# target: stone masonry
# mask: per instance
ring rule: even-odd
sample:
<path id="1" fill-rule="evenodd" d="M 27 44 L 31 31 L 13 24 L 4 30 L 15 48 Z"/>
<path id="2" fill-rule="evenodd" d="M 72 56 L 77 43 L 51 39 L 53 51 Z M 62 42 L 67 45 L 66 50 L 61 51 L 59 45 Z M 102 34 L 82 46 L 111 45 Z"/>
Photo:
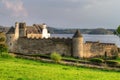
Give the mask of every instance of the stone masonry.
<path id="1" fill-rule="evenodd" d="M 7 39 L 7 44 L 9 48 L 9 52 L 17 53 L 28 54 L 44 54 L 49 55 L 53 52 L 57 52 L 63 56 L 69 56 L 81 58 L 87 58 L 96 57 L 100 57 L 105 55 L 106 52 L 108 57 L 109 56 L 112 57 L 112 56 L 116 56 L 116 55 L 118 51 L 118 50 L 117 46 L 113 43 L 103 43 L 97 42 L 87 41 L 84 43 L 83 37 L 79 31 L 77 30 L 75 34 L 74 33 L 73 38 L 44 38 L 30 37 L 28 38 L 26 33 L 24 29 L 24 28 L 20 30 L 20 27 L 23 27 L 18 25 L 16 26 L 14 27 L 16 28 L 10 28 L 10 29 L 6 35 Z"/>

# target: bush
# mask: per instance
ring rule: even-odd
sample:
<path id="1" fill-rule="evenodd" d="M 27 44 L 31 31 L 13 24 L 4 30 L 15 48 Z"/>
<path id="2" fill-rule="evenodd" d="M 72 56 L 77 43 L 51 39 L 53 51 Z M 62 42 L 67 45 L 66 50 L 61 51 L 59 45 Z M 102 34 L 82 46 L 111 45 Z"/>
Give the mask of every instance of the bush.
<path id="1" fill-rule="evenodd" d="M 2 53 L 1 52 L 0 57 L 5 58 L 13 58 L 15 56 L 8 54 L 10 53 Z"/>
<path id="2" fill-rule="evenodd" d="M 5 52 L 7 53 L 8 51 L 8 49 L 6 45 L 4 44 L 0 44 L 0 53 Z"/>
<path id="3" fill-rule="evenodd" d="M 2 36 L 0 39 L 0 42 L 4 42 L 5 40 L 4 36 L 3 38 Z"/>
<path id="4" fill-rule="evenodd" d="M 58 62 L 62 59 L 61 55 L 55 52 L 53 52 L 52 54 L 51 52 L 50 58 L 56 62 Z"/>
<path id="5" fill-rule="evenodd" d="M 113 67 L 118 65 L 119 63 L 119 62 L 112 60 L 107 60 L 106 63 L 107 65 Z"/>
<path id="6" fill-rule="evenodd" d="M 103 59 L 97 58 L 94 58 L 90 59 L 91 62 L 97 64 L 103 63 L 105 61 Z"/>

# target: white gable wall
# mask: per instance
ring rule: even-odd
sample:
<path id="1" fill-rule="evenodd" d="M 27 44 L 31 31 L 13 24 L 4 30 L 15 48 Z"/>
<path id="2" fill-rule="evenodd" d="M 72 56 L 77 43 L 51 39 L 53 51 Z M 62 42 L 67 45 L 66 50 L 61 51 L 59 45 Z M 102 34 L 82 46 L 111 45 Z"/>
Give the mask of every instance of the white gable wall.
<path id="1" fill-rule="evenodd" d="M 42 36 L 42 38 L 49 38 L 50 37 L 50 33 L 48 33 L 48 31 L 45 24 L 44 26 L 43 24 Z"/>

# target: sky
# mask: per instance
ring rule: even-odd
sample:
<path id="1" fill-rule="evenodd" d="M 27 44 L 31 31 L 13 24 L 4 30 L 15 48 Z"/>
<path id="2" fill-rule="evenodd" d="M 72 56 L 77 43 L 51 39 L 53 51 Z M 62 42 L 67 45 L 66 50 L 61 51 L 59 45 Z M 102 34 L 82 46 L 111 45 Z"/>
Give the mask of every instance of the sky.
<path id="1" fill-rule="evenodd" d="M 120 0 L 0 0 L 0 25 L 7 26 L 14 26 L 15 22 L 26 22 L 27 25 L 40 24 L 45 23 L 49 26 L 57 28 L 81 28 L 79 29 L 88 28 L 88 29 L 95 28 L 101 28 L 112 29 L 116 29 L 120 23 Z"/>

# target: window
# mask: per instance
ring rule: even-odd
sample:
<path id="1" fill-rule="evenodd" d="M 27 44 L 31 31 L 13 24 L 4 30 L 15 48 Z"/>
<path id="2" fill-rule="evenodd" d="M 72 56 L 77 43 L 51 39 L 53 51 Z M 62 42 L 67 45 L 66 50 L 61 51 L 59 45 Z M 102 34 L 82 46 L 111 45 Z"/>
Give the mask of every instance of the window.
<path id="1" fill-rule="evenodd" d="M 13 43 L 10 43 L 10 47 L 12 44 Z"/>

